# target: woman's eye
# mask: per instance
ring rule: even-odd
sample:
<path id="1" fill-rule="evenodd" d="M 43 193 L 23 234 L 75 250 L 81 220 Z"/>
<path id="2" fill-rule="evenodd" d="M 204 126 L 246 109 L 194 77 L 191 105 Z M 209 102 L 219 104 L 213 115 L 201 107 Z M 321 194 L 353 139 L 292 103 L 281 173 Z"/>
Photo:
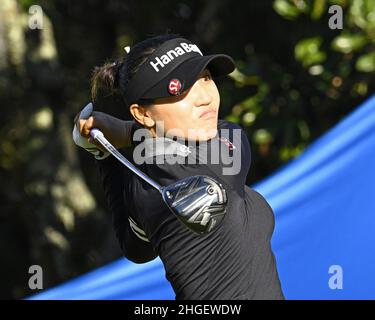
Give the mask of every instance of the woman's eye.
<path id="1" fill-rule="evenodd" d="M 211 80 L 212 79 L 210 74 L 207 74 L 203 76 L 204 80 L 207 81 Z"/>

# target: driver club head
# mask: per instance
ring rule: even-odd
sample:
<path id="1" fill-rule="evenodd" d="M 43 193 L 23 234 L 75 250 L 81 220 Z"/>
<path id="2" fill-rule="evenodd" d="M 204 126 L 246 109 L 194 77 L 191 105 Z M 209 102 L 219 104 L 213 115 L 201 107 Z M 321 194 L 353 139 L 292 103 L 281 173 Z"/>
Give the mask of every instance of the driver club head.
<path id="1" fill-rule="evenodd" d="M 226 212 L 227 197 L 225 190 L 222 185 L 212 178 L 207 176 L 199 175 L 185 178 L 163 188 L 162 195 L 164 201 L 170 209 L 181 222 L 191 230 L 198 234 L 203 235 L 208 233 L 219 226 Z"/>

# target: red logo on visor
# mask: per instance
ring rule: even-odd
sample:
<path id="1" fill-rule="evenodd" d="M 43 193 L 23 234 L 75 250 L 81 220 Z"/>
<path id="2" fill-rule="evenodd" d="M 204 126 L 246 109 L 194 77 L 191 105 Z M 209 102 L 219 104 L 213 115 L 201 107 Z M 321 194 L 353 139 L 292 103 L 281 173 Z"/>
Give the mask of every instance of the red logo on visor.
<path id="1" fill-rule="evenodd" d="M 177 79 L 171 79 L 168 86 L 168 92 L 172 95 L 179 95 L 181 92 L 182 86 L 181 82 Z"/>

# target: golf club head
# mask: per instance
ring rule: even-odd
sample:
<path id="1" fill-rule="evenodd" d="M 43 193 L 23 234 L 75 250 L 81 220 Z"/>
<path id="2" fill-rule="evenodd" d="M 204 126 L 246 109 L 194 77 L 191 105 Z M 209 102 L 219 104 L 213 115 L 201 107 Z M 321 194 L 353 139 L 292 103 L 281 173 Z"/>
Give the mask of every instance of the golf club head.
<path id="1" fill-rule="evenodd" d="M 210 177 L 201 175 L 199 176 L 194 176 L 183 179 L 176 182 L 163 188 L 162 196 L 164 201 L 179 220 L 191 230 L 200 235 L 207 234 L 219 225 L 225 214 L 226 210 L 227 198 L 225 190 L 220 183 Z"/>

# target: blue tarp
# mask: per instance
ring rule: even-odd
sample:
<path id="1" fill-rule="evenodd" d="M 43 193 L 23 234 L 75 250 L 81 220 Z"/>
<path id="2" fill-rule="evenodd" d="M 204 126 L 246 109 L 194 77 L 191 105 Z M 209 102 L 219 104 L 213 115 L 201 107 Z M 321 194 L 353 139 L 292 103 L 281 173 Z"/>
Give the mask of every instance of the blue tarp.
<path id="1" fill-rule="evenodd" d="M 265 197 L 275 212 L 276 223 L 272 244 L 284 293 L 287 299 L 375 299 L 375 209 L 375 95 L 327 133 L 312 144 L 297 158 L 289 163 L 274 174 L 253 187 Z M 165 278 L 165 272 L 159 259 L 143 265 L 135 264 L 124 259 L 119 260 L 59 286 L 31 297 L 35 299 L 174 299 L 175 295 L 169 283 Z"/>

